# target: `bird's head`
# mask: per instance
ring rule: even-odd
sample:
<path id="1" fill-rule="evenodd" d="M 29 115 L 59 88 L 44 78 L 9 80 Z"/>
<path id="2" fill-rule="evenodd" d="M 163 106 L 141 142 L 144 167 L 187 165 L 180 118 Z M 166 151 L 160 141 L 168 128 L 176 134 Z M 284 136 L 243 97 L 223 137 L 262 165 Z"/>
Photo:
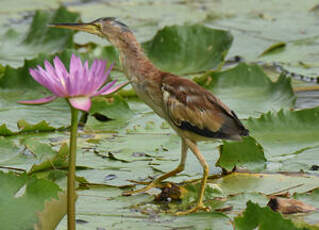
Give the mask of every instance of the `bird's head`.
<path id="1" fill-rule="evenodd" d="M 124 32 L 131 32 L 127 25 L 117 20 L 116 18 L 112 17 L 103 17 L 88 23 L 62 23 L 50 24 L 49 26 L 51 27 L 68 29 L 82 31 L 97 35 L 101 37 L 107 38 L 108 40 L 112 40 L 120 37 L 120 35 Z"/>

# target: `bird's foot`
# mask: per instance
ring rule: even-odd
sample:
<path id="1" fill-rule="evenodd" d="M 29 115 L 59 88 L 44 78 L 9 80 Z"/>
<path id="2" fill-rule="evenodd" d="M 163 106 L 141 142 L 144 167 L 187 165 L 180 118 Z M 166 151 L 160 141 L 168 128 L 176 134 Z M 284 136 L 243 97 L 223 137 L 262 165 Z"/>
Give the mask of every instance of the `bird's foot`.
<path id="1" fill-rule="evenodd" d="M 124 196 L 130 196 L 136 194 L 145 192 L 151 189 L 152 188 L 156 187 L 157 184 L 153 182 L 150 183 L 146 186 L 140 189 L 128 191 L 125 191 L 121 194 Z"/>
<path id="2" fill-rule="evenodd" d="M 197 212 L 198 211 L 202 211 L 209 212 L 210 210 L 210 208 L 205 206 L 201 203 L 199 204 L 198 204 L 194 207 L 190 209 L 184 211 L 180 211 L 173 214 L 177 216 L 185 215 Z"/>

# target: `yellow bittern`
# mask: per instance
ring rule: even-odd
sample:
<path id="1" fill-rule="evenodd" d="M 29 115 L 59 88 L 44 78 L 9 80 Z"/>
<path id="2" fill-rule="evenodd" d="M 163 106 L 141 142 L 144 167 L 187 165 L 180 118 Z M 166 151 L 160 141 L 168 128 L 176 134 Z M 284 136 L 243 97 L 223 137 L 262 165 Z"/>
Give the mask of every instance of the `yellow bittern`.
<path id="1" fill-rule="evenodd" d="M 62 28 L 83 31 L 105 38 L 115 46 L 119 50 L 120 61 L 126 76 L 139 98 L 152 108 L 157 115 L 166 120 L 181 138 L 181 160 L 177 168 L 159 177 L 143 188 L 138 190 L 124 192 L 123 195 L 130 195 L 147 191 L 158 184 L 162 181 L 183 171 L 186 159 L 188 149 L 190 149 L 197 158 L 203 168 L 203 179 L 202 177 L 198 201 L 194 207 L 188 210 L 176 213 L 177 214 L 186 214 L 194 212 L 198 210 L 206 210 L 203 201 L 203 197 L 208 176 L 209 168 L 207 163 L 197 146 L 197 142 L 204 140 L 223 139 L 240 140 L 242 136 L 247 136 L 249 132 L 243 125 L 237 117 L 235 113 L 231 110 L 209 91 L 201 87 L 192 81 L 160 70 L 147 58 L 132 32 L 126 25 L 112 17 L 101 18 L 89 23 L 62 23 L 50 25 L 57 28 Z"/>

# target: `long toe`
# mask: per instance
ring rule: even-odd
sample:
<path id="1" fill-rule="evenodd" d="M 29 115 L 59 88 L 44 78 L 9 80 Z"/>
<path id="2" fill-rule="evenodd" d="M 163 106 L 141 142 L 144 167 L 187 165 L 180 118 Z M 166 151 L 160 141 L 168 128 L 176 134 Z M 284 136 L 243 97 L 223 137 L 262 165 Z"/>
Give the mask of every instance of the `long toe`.
<path id="1" fill-rule="evenodd" d="M 124 196 L 130 196 L 136 194 L 145 192 L 151 189 L 152 188 L 156 187 L 156 183 L 151 183 L 146 186 L 140 189 L 128 191 L 125 191 L 121 194 Z"/>
<path id="2" fill-rule="evenodd" d="M 192 208 L 187 210 L 174 213 L 174 215 L 178 216 L 185 215 L 193 213 L 200 211 L 202 211 L 209 212 L 210 210 L 210 208 L 203 205 L 203 204 L 200 204 L 196 205 L 196 206 Z"/>

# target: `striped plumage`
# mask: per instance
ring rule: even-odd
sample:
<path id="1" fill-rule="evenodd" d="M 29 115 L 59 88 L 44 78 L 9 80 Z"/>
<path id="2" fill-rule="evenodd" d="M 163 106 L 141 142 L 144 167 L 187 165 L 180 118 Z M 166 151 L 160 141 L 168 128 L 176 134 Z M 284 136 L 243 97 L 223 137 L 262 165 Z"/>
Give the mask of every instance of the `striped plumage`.
<path id="1" fill-rule="evenodd" d="M 175 126 L 183 131 L 188 131 L 187 138 L 197 141 L 203 140 L 209 138 L 240 140 L 240 136 L 244 136 L 248 135 L 248 130 L 244 128 L 244 127 L 233 111 L 232 111 L 216 97 L 212 93 L 196 84 L 192 80 L 185 79 L 169 73 L 164 73 L 161 86 L 163 97 L 164 106 L 169 118 Z"/>
<path id="2" fill-rule="evenodd" d="M 203 140 L 227 139 L 240 140 L 242 136 L 247 136 L 248 132 L 232 110 L 231 110 L 209 91 L 201 87 L 192 81 L 175 75 L 170 73 L 160 71 L 144 54 L 142 49 L 135 37 L 128 27 L 114 18 L 102 18 L 89 23 L 72 24 L 66 23 L 52 25 L 58 28 L 65 28 L 84 31 L 103 37 L 110 41 L 119 51 L 121 64 L 127 77 L 139 98 L 152 108 L 154 112 L 167 121 L 180 137 L 182 141 L 181 150 L 181 160 L 177 168 L 159 177 L 144 188 L 137 190 L 124 192 L 124 195 L 131 195 L 135 193 L 144 192 L 155 186 L 162 181 L 184 170 L 185 163 L 188 149 L 190 149 L 199 161 L 203 168 L 203 176 L 198 200 L 195 206 L 191 209 L 175 214 L 187 214 L 202 209 L 206 209 L 203 203 L 203 197 L 208 175 L 208 166 L 206 161 L 198 149 L 197 142 Z"/>

